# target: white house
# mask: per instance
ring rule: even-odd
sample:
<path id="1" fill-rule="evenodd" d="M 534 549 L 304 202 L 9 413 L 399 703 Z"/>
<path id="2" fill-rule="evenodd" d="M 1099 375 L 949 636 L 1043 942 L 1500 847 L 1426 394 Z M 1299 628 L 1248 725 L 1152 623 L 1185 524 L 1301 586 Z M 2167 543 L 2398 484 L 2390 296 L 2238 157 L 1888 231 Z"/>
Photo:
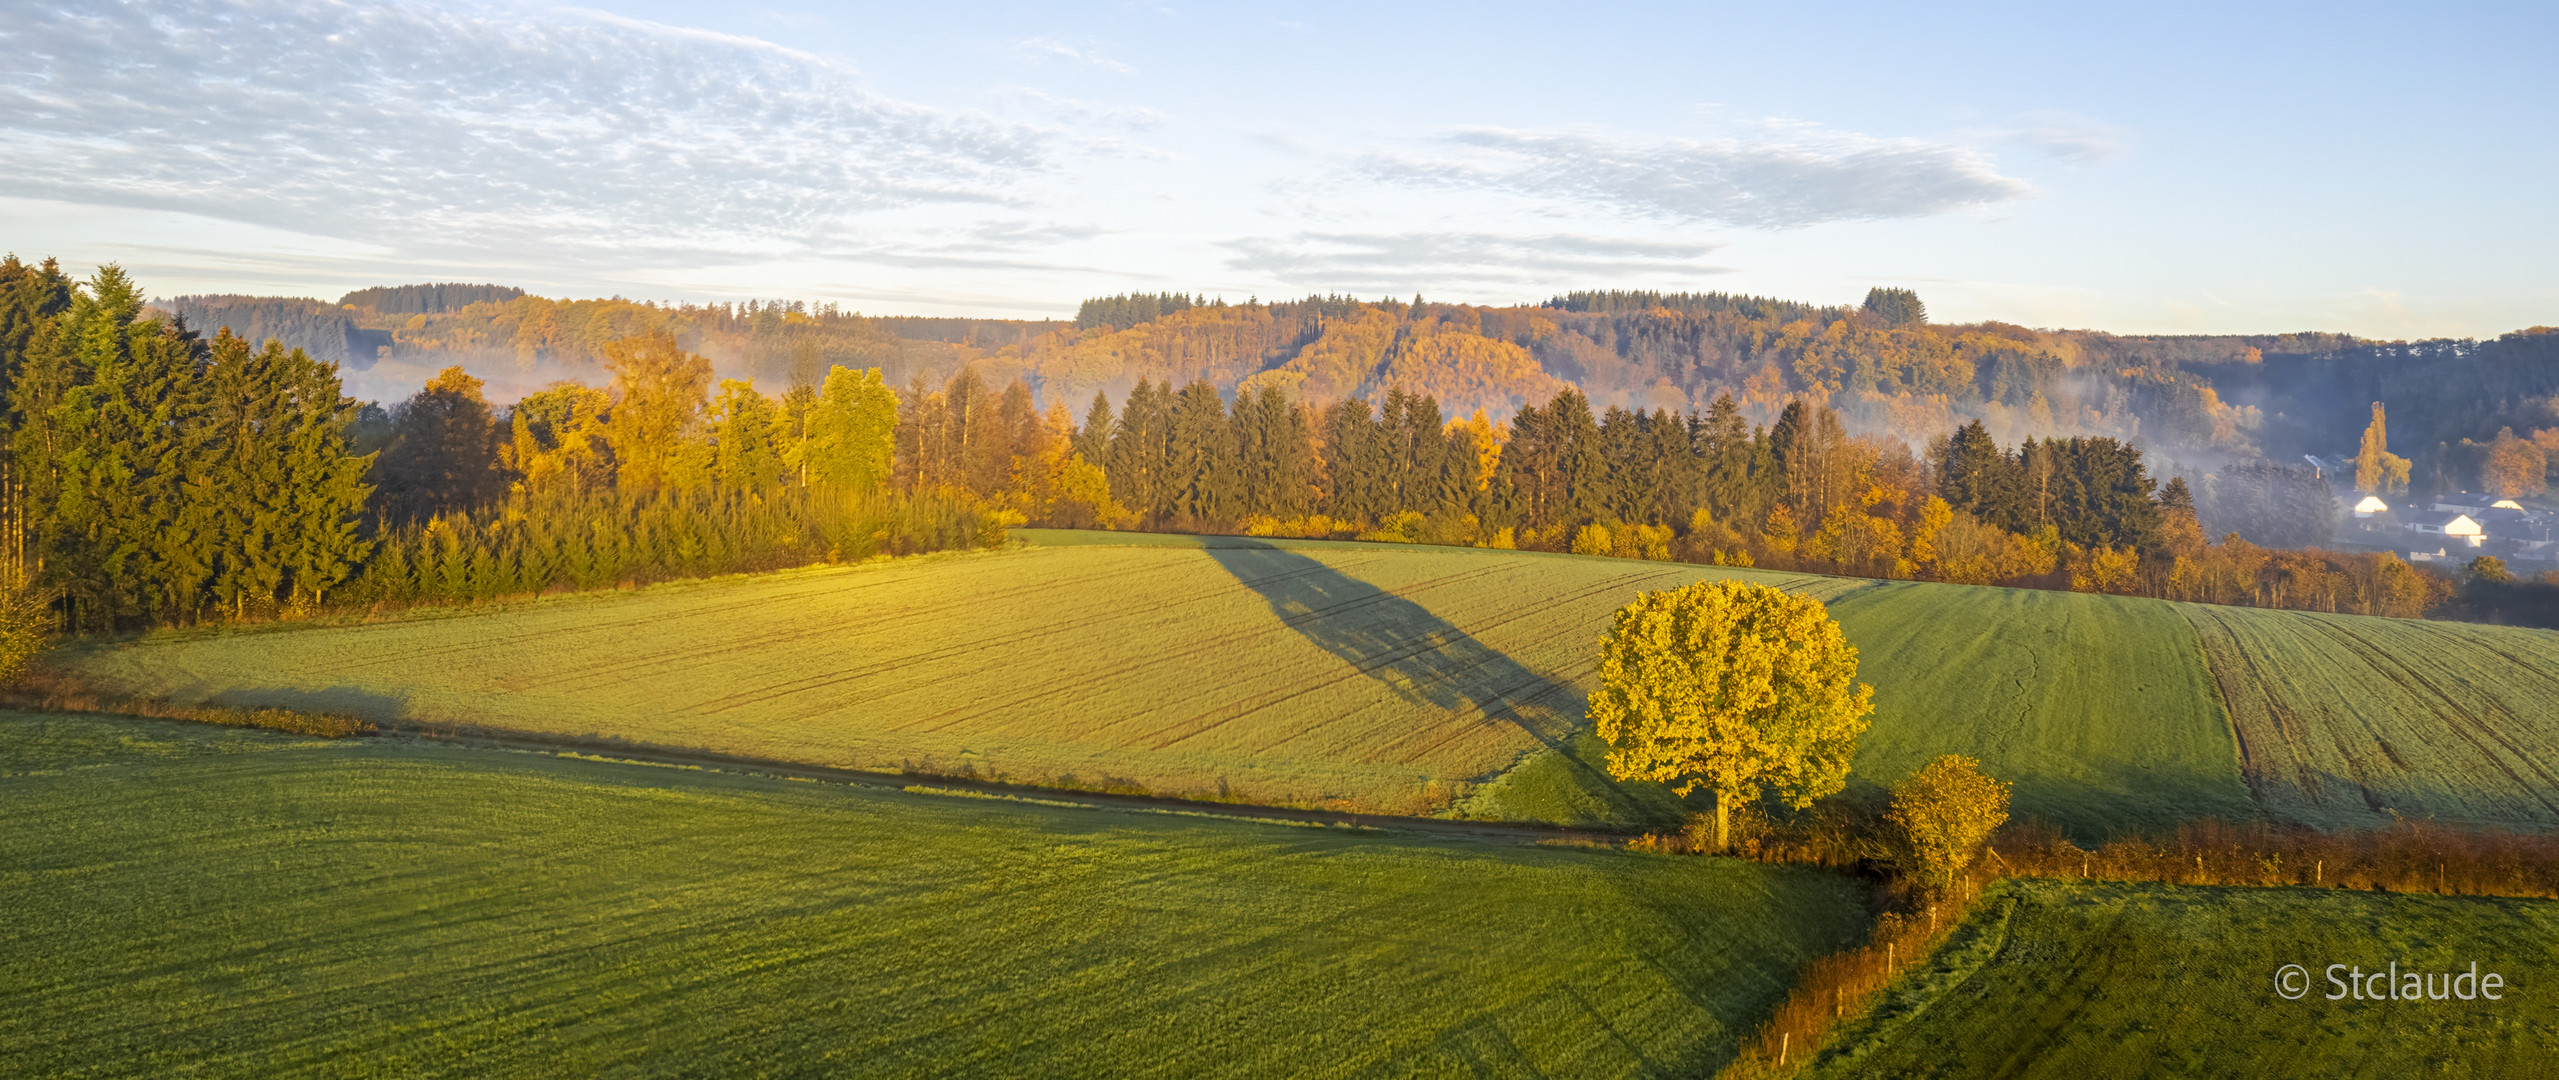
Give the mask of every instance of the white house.
<path id="1" fill-rule="evenodd" d="M 2489 494 L 2465 493 L 2438 496 L 2432 506 L 2435 511 L 2457 513 L 2473 513 L 2484 510 L 2499 509 L 2520 511 L 2524 509 L 2516 500 Z"/>
<path id="2" fill-rule="evenodd" d="M 2471 547 L 2478 547 L 2484 539 L 2484 531 L 2477 521 L 2465 513 L 2439 512 L 2412 514 L 2404 525 L 2405 529 L 2421 533 L 2442 535 L 2449 541 L 2457 540 Z"/>
<path id="3" fill-rule="evenodd" d="M 2375 514 L 2386 513 L 2390 509 L 2388 503 L 2377 495 L 2366 494 L 2353 507 L 2353 514 L 2358 517 L 2369 517 Z"/>

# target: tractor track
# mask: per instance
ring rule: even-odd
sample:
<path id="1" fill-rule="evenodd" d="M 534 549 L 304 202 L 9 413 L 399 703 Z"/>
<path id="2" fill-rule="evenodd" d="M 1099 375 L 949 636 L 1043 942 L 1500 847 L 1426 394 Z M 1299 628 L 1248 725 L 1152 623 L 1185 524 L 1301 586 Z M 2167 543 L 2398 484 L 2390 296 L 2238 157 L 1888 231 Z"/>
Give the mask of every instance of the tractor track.
<path id="1" fill-rule="evenodd" d="M 1552 826 L 1527 823 L 1466 821 L 1197 800 L 1167 796 L 1107 793 L 1012 784 L 920 772 L 891 773 L 732 754 L 475 727 L 462 728 L 404 723 L 382 724 L 382 736 L 464 748 L 562 755 L 581 754 L 615 761 L 696 768 L 729 774 L 810 780 L 892 791 L 922 786 L 1000 797 L 1007 796 L 1080 804 L 1093 809 L 1165 810 L 1242 820 L 1281 821 L 1361 828 L 1383 833 L 1531 843 L 1546 841 L 1619 842 L 1641 833 L 1636 829 Z"/>

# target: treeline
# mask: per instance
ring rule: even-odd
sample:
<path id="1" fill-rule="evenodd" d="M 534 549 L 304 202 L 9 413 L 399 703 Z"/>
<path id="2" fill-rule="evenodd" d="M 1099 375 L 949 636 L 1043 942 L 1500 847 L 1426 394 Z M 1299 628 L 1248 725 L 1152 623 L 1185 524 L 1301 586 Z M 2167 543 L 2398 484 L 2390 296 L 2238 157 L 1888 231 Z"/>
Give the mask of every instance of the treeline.
<path id="1" fill-rule="evenodd" d="M 323 362 L 358 367 L 372 365 L 380 349 L 392 344 L 390 331 L 364 328 L 350 312 L 316 300 L 220 295 L 181 296 L 155 305 L 185 321 L 188 326 L 215 330 L 228 329 L 234 335 L 250 342 L 280 341 Z"/>
<path id="2" fill-rule="evenodd" d="M 1087 299 L 1080 304 L 1075 323 L 1076 328 L 1082 330 L 1096 329 L 1123 330 L 1140 323 L 1153 321 L 1204 304 L 1198 298 L 1179 293 L 1139 294 L 1134 293 Z"/>
<path id="3" fill-rule="evenodd" d="M 453 311 L 475 304 L 505 302 L 524 296 L 523 289 L 490 284 L 431 283 L 411 285 L 376 287 L 354 290 L 343 295 L 338 303 L 342 306 L 366 309 L 384 315 L 431 314 Z"/>
<path id="4" fill-rule="evenodd" d="M 2390 555 L 2264 549 L 2233 536 L 2208 543 L 2185 482 L 2155 483 L 2138 448 L 2108 437 L 2028 440 L 2003 448 L 1975 421 L 1935 439 L 1921 453 L 1894 439 L 1851 435 L 1836 411 L 1798 399 L 1768 425 L 1750 423 L 1728 395 L 1698 413 L 1598 409 L 1571 388 L 1497 426 L 1480 414 L 1450 419 L 1432 397 L 1390 390 L 1376 406 L 1359 397 L 1316 406 L 1266 385 L 1226 401 L 1210 383 L 1141 383 L 1119 402 L 1097 393 L 1079 424 L 1058 403 L 1041 412 L 1024 382 L 997 386 L 968 370 L 937 388 L 918 381 L 907 393 L 898 424 L 897 482 L 910 490 L 958 490 L 1048 524 L 1489 546 L 1980 584 L 1998 583 L 2238 604 L 2416 617 L 2455 598 L 2452 579 L 2421 571 Z"/>
<path id="5" fill-rule="evenodd" d="M 272 340 L 259 345 L 223 330 L 208 340 L 180 319 L 148 313 L 133 282 L 113 265 L 76 284 L 50 262 L 33 265 L 0 259 L 0 392 L 7 400 L 6 565 L 16 581 L 48 597 L 64 626 L 76 631 L 268 616 L 343 606 L 454 601 L 781 566 L 1000 541 L 1005 519 L 961 497 L 887 490 L 897 399 L 876 373 L 837 369 L 779 401 L 738 380 L 713 388 L 709 363 L 662 333 L 604 343 L 613 389 L 558 384 L 500 415 L 481 396 L 479 382 L 453 367 L 395 409 L 366 411 L 343 395 L 336 367 Z"/>

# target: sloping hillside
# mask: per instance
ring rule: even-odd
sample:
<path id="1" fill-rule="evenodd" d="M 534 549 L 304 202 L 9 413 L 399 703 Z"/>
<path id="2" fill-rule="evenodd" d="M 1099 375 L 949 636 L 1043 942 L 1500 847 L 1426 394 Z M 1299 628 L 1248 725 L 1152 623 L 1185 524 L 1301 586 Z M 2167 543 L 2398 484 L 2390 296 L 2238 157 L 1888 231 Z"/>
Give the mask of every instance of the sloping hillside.
<path id="1" fill-rule="evenodd" d="M 823 764 L 976 773 L 1030 782 L 1386 811 L 1561 821 L 1647 821 L 1680 812 L 1660 788 L 1610 784 L 1580 716 L 1599 637 L 1613 611 L 1636 593 L 1722 575 L 1764 580 L 1832 601 L 1877 688 L 1878 709 L 1853 782 L 1886 786 L 1938 752 L 1969 752 L 2017 783 L 2019 810 L 2089 833 L 2251 812 L 2234 749 L 2190 631 L 2168 604 L 2093 596 L 1778 574 L 1576 556 L 1407 546 L 1033 531 L 1029 549 L 668 586 L 346 626 L 170 634 L 74 651 L 64 659 L 92 677 L 140 694 L 343 710 L 391 721 L 454 723 L 607 738 Z"/>

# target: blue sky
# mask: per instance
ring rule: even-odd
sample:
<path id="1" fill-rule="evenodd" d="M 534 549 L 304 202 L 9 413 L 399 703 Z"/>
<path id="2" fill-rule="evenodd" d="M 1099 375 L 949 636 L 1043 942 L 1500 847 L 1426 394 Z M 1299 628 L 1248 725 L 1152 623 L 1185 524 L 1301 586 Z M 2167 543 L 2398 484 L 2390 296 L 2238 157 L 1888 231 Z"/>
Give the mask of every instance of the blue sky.
<path id="1" fill-rule="evenodd" d="M 2548 6 L 2163 7 L 1680 6 L 696 5 L 609 0 L 589 6 L 336 3 L 0 3 L 0 246 L 74 266 L 120 260 L 158 294 L 223 291 L 331 296 L 360 284 L 491 279 L 554 295 L 819 299 L 874 313 L 1069 314 L 1080 297 L 1135 289 L 1269 297 L 1339 291 L 1507 304 L 1575 288 L 1715 289 L 1848 303 L 1877 283 L 1916 287 L 1938 317 L 2153 333 L 2342 330 L 2379 338 L 2483 336 L 2559 317 L 2559 9 Z"/>

